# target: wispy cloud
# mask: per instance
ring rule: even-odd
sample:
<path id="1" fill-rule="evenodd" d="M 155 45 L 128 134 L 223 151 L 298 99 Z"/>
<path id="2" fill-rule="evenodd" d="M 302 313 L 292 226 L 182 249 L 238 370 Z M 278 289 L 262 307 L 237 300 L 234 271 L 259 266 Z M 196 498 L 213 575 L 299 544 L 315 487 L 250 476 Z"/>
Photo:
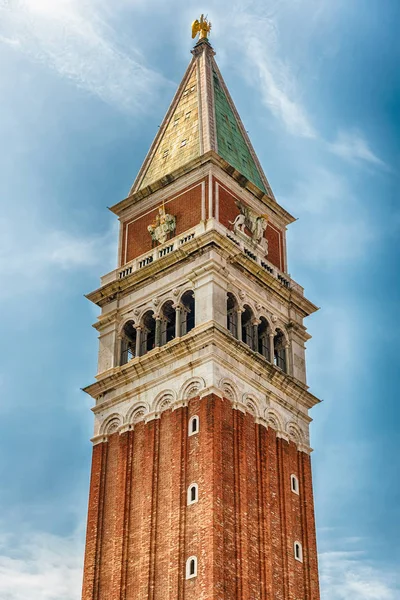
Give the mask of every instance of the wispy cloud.
<path id="1" fill-rule="evenodd" d="M 0 597 L 4 600 L 65 600 L 75 600 L 80 597 L 82 578 L 83 552 L 83 543 L 82 536 L 78 535 L 64 537 L 38 532 L 29 535 L 15 536 L 0 534 Z"/>
<path id="2" fill-rule="evenodd" d="M 400 590 L 397 572 L 391 572 L 371 563 L 362 551 L 341 551 L 337 552 L 322 552 L 319 557 L 321 589 L 323 600 L 365 600 L 397 600 Z"/>
<path id="3" fill-rule="evenodd" d="M 278 21 L 276 17 L 276 3 L 272 2 L 262 11 L 253 12 L 254 7 L 243 6 L 237 7 L 229 21 L 229 40 L 236 39 L 240 41 L 240 55 L 244 56 L 243 66 L 243 72 L 257 90 L 261 91 L 263 102 L 271 112 L 284 126 L 289 133 L 300 137 L 311 138 L 315 137 L 316 133 L 309 117 L 302 103 L 297 82 L 288 63 L 280 58 L 277 50 L 278 30 Z"/>
<path id="4" fill-rule="evenodd" d="M 259 77 L 259 84 L 258 86 L 261 90 L 264 104 L 269 108 L 274 116 L 282 122 L 289 133 L 299 136 L 308 138 L 312 138 L 316 137 L 316 133 L 305 110 L 297 96 L 295 87 L 295 81 L 290 71 L 289 67 L 276 59 L 272 62 L 262 42 L 259 38 L 253 37 L 249 39 L 246 51 L 248 57 L 255 67 Z"/>
<path id="5" fill-rule="evenodd" d="M 340 131 L 337 136 L 336 141 L 327 145 L 330 151 L 344 159 L 353 162 L 363 162 L 368 163 L 371 165 L 387 168 L 385 164 L 372 150 L 368 142 L 360 131 L 356 130 L 352 130 L 350 131 Z"/>
<path id="6" fill-rule="evenodd" d="M 144 110 L 151 102 L 152 93 L 167 83 L 160 74 L 148 67 L 143 59 L 131 45 L 129 53 L 118 45 L 118 35 L 103 22 L 100 8 L 94 0 L 83 2 L 76 0 L 9 0 L 0 4 L 0 41 L 23 52 L 35 60 L 45 64 L 54 69 L 62 76 L 72 80 L 78 85 L 104 100 L 124 110 Z"/>

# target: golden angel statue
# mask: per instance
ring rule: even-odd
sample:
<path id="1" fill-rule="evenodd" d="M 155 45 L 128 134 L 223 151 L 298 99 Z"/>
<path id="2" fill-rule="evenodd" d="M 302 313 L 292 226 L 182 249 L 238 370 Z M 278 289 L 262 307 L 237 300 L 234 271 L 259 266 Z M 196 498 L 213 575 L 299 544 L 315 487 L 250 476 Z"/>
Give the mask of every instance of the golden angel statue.
<path id="1" fill-rule="evenodd" d="M 211 30 L 212 25 L 211 24 L 206 17 L 202 14 L 199 20 L 196 19 L 192 24 L 192 38 L 195 38 L 198 33 L 200 32 L 199 39 L 207 39 L 208 34 Z"/>

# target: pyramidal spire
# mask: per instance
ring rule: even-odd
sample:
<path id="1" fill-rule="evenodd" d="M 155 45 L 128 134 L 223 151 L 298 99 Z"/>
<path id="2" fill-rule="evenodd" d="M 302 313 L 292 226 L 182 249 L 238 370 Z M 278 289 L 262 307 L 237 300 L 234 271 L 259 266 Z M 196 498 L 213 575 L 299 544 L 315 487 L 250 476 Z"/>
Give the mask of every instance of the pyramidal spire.
<path id="1" fill-rule="evenodd" d="M 187 69 L 150 149 L 129 194 L 139 191 L 187 164 L 192 160 L 212 151 L 217 154 L 270 197 L 274 198 L 272 191 L 214 58 L 215 53 L 206 35 L 212 27 L 202 16 L 200 21 L 195 21 L 192 26 L 193 37 L 200 31 L 200 38 L 192 50 L 193 57 Z"/>

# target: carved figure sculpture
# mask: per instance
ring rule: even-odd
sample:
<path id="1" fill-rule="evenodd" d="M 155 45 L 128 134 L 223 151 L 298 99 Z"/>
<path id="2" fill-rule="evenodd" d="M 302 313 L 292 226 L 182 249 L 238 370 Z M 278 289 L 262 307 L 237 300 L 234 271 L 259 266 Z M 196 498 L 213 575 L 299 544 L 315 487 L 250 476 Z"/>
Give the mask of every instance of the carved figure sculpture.
<path id="1" fill-rule="evenodd" d="M 244 228 L 246 227 L 251 233 L 252 241 L 257 244 L 261 244 L 268 221 L 268 216 L 264 214 L 263 215 L 259 215 L 250 208 L 246 206 L 239 201 L 236 201 L 236 205 L 239 209 L 240 213 L 233 222 L 229 223 L 233 225 L 234 232 L 238 232 L 245 233 Z"/>
<path id="2" fill-rule="evenodd" d="M 172 215 L 166 213 L 164 205 L 163 205 L 157 210 L 159 211 L 157 216 L 155 222 L 148 226 L 148 230 L 151 236 L 153 243 L 164 243 L 168 238 L 169 234 L 174 233 L 176 228 L 176 217 Z"/>

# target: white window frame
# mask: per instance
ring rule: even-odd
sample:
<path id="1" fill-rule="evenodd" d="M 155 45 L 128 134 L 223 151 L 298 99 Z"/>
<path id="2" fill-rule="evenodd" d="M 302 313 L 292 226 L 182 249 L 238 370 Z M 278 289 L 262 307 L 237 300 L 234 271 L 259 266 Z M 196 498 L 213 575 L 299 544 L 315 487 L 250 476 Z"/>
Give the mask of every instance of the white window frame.
<path id="1" fill-rule="evenodd" d="M 302 545 L 299 541 L 295 541 L 294 544 L 294 556 L 295 560 L 300 561 L 298 562 L 303 562 L 303 550 Z M 299 551 L 299 553 L 298 551 L 299 556 L 297 556 L 297 547 Z"/>
<path id="2" fill-rule="evenodd" d="M 292 473 L 290 477 L 291 483 L 291 491 L 296 494 L 299 495 L 299 481 L 297 476 L 293 474 Z"/>
<path id="3" fill-rule="evenodd" d="M 199 497 L 198 488 L 198 484 L 196 483 L 192 483 L 188 486 L 187 493 L 187 505 L 189 506 L 198 502 Z M 194 500 L 192 500 L 191 496 L 191 492 L 194 487 L 196 491 Z"/>
<path id="4" fill-rule="evenodd" d="M 194 415 L 189 419 L 188 430 L 188 436 L 192 436 L 197 434 L 198 432 L 199 434 L 200 424 L 200 420 L 198 415 Z M 192 424 L 195 419 L 197 419 L 197 427 L 195 431 L 192 430 Z"/>
<path id="5" fill-rule="evenodd" d="M 187 559 L 186 564 L 186 580 L 191 579 L 197 577 L 198 564 L 196 556 L 191 556 Z M 194 572 L 192 575 L 190 572 L 190 568 L 192 559 L 194 562 Z"/>

